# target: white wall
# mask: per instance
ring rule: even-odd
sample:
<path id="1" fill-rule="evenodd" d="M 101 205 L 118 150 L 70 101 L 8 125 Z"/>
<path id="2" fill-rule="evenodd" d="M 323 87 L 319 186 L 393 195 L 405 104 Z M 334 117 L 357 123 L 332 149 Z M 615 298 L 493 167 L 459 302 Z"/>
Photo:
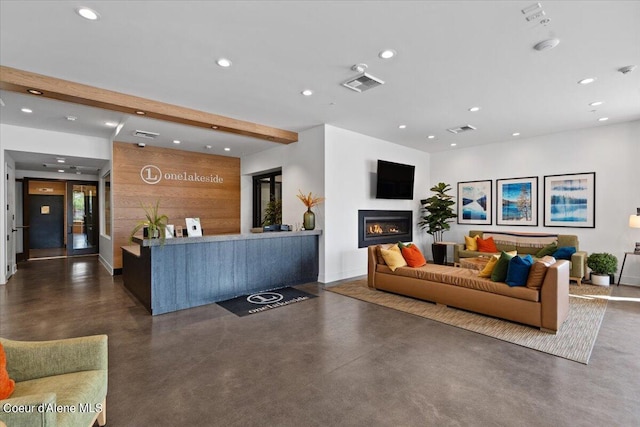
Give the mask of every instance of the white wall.
<path id="1" fill-rule="evenodd" d="M 610 252 L 618 258 L 620 270 L 625 251 L 633 251 L 636 241 L 640 241 L 640 229 L 628 228 L 628 218 L 640 205 L 640 192 L 638 175 L 640 160 L 640 121 L 619 124 L 517 140 L 432 154 L 431 159 L 431 182 L 443 181 L 452 184 L 456 193 L 457 182 L 493 179 L 494 205 L 493 226 L 453 225 L 449 239 L 462 242 L 469 229 L 517 229 L 521 231 L 544 231 L 562 234 L 576 234 L 580 242 L 580 249 L 589 252 Z M 543 184 L 545 175 L 575 173 L 596 172 L 596 228 L 543 227 Z M 538 176 L 539 227 L 517 227 L 495 226 L 495 179 Z M 640 256 L 629 256 L 626 263 L 622 283 L 640 285 Z"/>
<path id="2" fill-rule="evenodd" d="M 412 210 L 414 219 L 413 240 L 427 256 L 430 252 L 426 233 L 417 227 L 421 206 L 419 200 L 426 197 L 430 188 L 429 173 L 429 154 L 382 140 L 339 128 L 327 125 L 325 129 L 325 209 L 326 218 L 324 235 L 326 268 L 319 281 L 324 283 L 367 274 L 367 248 L 358 248 L 358 210 Z M 384 200 L 375 198 L 377 162 L 378 159 L 415 166 L 414 200 Z"/>
<path id="3" fill-rule="evenodd" d="M 41 153 L 55 155 L 101 159 L 107 161 L 112 157 L 109 139 L 80 135 L 63 133 L 31 128 L 0 124 L 0 164 L 3 169 L 0 199 L 6 204 L 4 192 L 6 177 L 4 169 L 6 150 L 34 153 Z M 6 262 L 5 245 L 0 245 L 0 268 L 6 272 Z M 78 179 L 78 175 L 72 174 L 54 174 L 57 179 Z M 0 209 L 0 223 L 5 229 L 5 210 Z M 37 176 L 47 177 L 47 174 L 28 173 L 29 176 Z M 26 174 L 22 171 L 16 171 L 16 176 L 22 177 Z M 4 275 L 0 275 L 0 285 L 5 283 Z M 85 174 L 82 179 L 87 179 Z"/>

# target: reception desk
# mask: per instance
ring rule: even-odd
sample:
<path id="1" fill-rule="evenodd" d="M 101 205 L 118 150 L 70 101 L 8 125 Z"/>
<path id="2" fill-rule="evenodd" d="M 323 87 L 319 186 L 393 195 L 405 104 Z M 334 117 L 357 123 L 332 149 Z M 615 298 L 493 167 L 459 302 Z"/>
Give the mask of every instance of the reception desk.
<path id="1" fill-rule="evenodd" d="M 281 232 L 193 237 L 166 239 L 163 246 L 158 239 L 134 239 L 135 244 L 123 247 L 123 279 L 125 287 L 141 302 L 152 315 L 161 314 L 221 301 L 247 294 L 288 286 L 317 281 L 319 266 L 319 238 L 321 230 Z"/>

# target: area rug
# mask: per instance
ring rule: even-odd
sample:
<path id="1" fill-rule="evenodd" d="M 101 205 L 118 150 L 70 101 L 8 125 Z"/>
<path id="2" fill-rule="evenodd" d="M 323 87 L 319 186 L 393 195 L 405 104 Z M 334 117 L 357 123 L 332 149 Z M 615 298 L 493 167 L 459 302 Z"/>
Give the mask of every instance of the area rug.
<path id="1" fill-rule="evenodd" d="M 258 313 L 310 299 L 317 296 L 291 287 L 285 287 L 278 289 L 256 293 L 249 295 L 245 295 L 228 300 L 219 302 L 217 304 L 240 317 Z"/>
<path id="2" fill-rule="evenodd" d="M 581 363 L 587 364 L 597 337 L 611 291 L 609 287 L 586 285 L 570 285 L 570 308 L 568 318 L 556 335 L 543 332 L 536 328 L 453 308 L 381 291 L 374 290 L 367 287 L 366 278 L 325 288 L 326 290 L 368 302 L 426 318 L 536 350 Z"/>

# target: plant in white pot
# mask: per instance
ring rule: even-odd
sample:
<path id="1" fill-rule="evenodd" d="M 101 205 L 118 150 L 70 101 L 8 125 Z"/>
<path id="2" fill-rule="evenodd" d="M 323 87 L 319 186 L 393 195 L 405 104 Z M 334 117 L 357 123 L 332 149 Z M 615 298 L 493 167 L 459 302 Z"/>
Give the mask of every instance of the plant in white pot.
<path id="1" fill-rule="evenodd" d="M 617 270 L 618 259 L 613 255 L 608 253 L 593 253 L 587 257 L 587 266 L 592 270 L 591 277 L 591 282 L 596 285 L 601 285 L 608 286 L 610 283 L 610 275 L 614 274 Z"/>
<path id="2" fill-rule="evenodd" d="M 449 230 L 450 226 L 449 224 L 453 219 L 457 217 L 452 207 L 455 203 L 452 196 L 446 193 L 451 190 L 451 185 L 441 182 L 429 189 L 434 193 L 431 197 L 421 200 L 423 207 L 423 215 L 418 224 L 421 229 L 426 229 L 427 233 L 433 236 L 434 242 L 432 245 L 432 250 L 434 257 L 435 264 L 444 264 L 447 247 L 438 243 L 442 242 L 444 231 Z"/>

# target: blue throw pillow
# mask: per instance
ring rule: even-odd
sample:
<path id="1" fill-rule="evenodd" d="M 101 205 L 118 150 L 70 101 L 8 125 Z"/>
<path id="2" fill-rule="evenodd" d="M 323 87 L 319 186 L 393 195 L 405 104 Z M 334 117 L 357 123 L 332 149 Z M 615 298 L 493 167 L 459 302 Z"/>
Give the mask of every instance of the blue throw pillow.
<path id="1" fill-rule="evenodd" d="M 530 254 L 524 257 L 518 256 L 513 257 L 509 262 L 506 280 L 505 281 L 507 285 L 511 287 L 520 286 L 525 286 L 527 281 L 530 269 L 533 263 L 533 259 Z"/>
<path id="2" fill-rule="evenodd" d="M 576 252 L 576 248 L 574 247 L 560 247 L 559 249 L 554 252 L 552 256 L 557 259 L 571 260 L 571 256 Z"/>

